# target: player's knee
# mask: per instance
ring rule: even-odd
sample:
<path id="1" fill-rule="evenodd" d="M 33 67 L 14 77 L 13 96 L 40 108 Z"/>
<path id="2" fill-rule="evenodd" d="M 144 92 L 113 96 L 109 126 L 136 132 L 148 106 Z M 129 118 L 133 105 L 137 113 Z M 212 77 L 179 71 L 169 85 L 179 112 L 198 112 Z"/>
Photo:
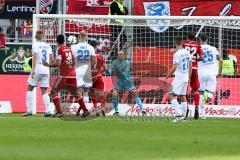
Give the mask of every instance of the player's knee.
<path id="1" fill-rule="evenodd" d="M 168 95 L 168 99 L 169 101 L 173 100 L 174 96 L 172 93 L 169 93 Z"/>
<path id="2" fill-rule="evenodd" d="M 117 97 L 118 94 L 116 89 L 113 89 L 112 91 L 112 95 L 116 97 Z"/>
<path id="3" fill-rule="evenodd" d="M 186 96 L 181 96 L 181 102 L 186 102 Z"/>
<path id="4" fill-rule="evenodd" d="M 199 90 L 197 89 L 192 89 L 194 94 L 200 93 L 199 92 Z"/>
<path id="5" fill-rule="evenodd" d="M 57 90 L 54 88 L 52 88 L 51 91 L 51 95 L 55 96 L 57 94 Z"/>
<path id="6" fill-rule="evenodd" d="M 207 96 L 209 101 L 213 99 L 213 93 L 209 92 L 207 92 Z"/>
<path id="7" fill-rule="evenodd" d="M 199 94 L 202 95 L 204 94 L 204 91 L 199 91 Z"/>
<path id="8" fill-rule="evenodd" d="M 105 95 L 104 91 L 98 91 L 98 95 L 101 96 L 105 96 Z"/>
<path id="9" fill-rule="evenodd" d="M 133 96 L 138 96 L 137 92 L 134 90 L 132 90 L 131 93 Z"/>
<path id="10" fill-rule="evenodd" d="M 41 88 L 41 91 L 42 95 L 46 94 L 47 92 L 47 88 Z"/>
<path id="11" fill-rule="evenodd" d="M 28 89 L 27 87 L 28 91 L 33 91 L 34 87 L 30 85 L 28 85 Z"/>

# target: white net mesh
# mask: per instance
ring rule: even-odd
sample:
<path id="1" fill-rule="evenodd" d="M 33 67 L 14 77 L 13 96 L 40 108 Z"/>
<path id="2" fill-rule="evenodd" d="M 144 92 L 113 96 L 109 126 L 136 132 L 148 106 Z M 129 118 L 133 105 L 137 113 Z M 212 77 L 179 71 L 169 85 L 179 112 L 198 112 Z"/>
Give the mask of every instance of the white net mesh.
<path id="1" fill-rule="evenodd" d="M 234 60 L 235 66 L 235 74 L 231 76 L 226 76 L 217 79 L 217 88 L 215 92 L 213 100 L 208 104 L 223 105 L 240 105 L 240 94 L 238 91 L 240 79 L 239 80 L 240 72 L 237 70 L 238 66 L 238 59 L 240 55 L 240 41 L 238 40 L 240 35 L 240 20 L 214 20 L 216 19 L 208 20 L 201 19 L 195 20 L 178 19 L 170 20 L 149 20 L 145 16 L 145 20 L 133 18 L 135 19 L 116 19 L 112 20 L 105 18 L 104 19 L 91 17 L 83 19 L 79 15 L 79 18 L 69 19 L 68 18 L 59 16 L 58 18 L 36 18 L 40 21 L 36 29 L 43 29 L 45 32 L 45 38 L 46 42 L 50 43 L 54 51 L 56 51 L 56 43 L 55 41 L 57 34 L 64 34 L 67 38 L 74 35 L 78 38 L 79 32 L 82 30 L 86 30 L 89 35 L 89 41 L 93 40 L 97 42 L 97 46 L 98 52 L 102 54 L 106 58 L 108 65 L 111 65 L 112 60 L 116 59 L 116 55 L 119 50 L 125 50 L 128 56 L 128 60 L 131 62 L 133 79 L 138 92 L 143 103 L 156 104 L 163 104 L 168 103 L 167 99 L 167 95 L 172 79 L 165 83 L 164 78 L 172 65 L 173 55 L 175 51 L 174 46 L 174 39 L 178 36 L 182 36 L 185 42 L 187 33 L 191 31 L 196 33 L 196 41 L 200 41 L 198 37 L 200 33 L 207 33 L 209 37 L 209 44 L 217 48 L 221 54 L 228 52 L 228 57 Z M 111 102 L 110 92 L 113 87 L 113 76 L 107 75 L 104 76 L 105 86 L 105 90 L 108 96 L 107 101 Z M 132 97 L 126 92 L 124 92 L 121 98 L 121 103 L 133 103 Z M 189 100 L 190 104 L 192 104 L 192 93 Z"/>

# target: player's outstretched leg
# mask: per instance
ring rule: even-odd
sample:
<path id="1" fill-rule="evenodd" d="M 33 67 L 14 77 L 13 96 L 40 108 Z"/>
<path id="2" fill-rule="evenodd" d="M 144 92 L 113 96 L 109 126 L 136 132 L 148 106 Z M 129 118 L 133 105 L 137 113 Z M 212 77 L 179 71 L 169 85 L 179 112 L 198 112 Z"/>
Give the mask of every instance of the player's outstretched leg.
<path id="1" fill-rule="evenodd" d="M 141 98 L 137 95 L 135 91 L 131 91 L 135 98 L 136 103 L 140 108 L 143 116 L 146 116 L 146 113 L 144 107 L 143 109 L 143 104 Z"/>
<path id="2" fill-rule="evenodd" d="M 172 103 L 170 104 L 174 107 L 176 114 L 176 118 L 172 121 L 175 122 L 179 122 L 185 119 L 184 118 L 184 117 L 179 104 L 177 100 L 178 99 L 175 99 L 173 94 L 171 93 L 169 93 L 169 97 L 168 95 L 169 101 Z"/>
<path id="3" fill-rule="evenodd" d="M 32 114 L 32 104 L 33 106 L 32 102 L 33 98 L 32 100 L 33 96 L 33 93 L 32 92 L 34 88 L 33 86 L 28 85 L 28 90 L 26 94 L 26 102 L 27 112 L 23 113 L 22 116 L 31 116 Z"/>
<path id="4" fill-rule="evenodd" d="M 113 89 L 112 94 L 112 102 L 115 112 L 116 113 L 112 114 L 118 116 L 119 115 L 118 104 L 119 102 L 118 93 L 116 89 Z"/>

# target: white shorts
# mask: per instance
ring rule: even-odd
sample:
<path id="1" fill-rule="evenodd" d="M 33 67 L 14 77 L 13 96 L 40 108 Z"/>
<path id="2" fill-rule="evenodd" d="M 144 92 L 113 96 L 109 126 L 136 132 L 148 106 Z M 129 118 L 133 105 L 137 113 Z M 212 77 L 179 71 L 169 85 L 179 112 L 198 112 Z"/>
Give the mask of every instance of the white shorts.
<path id="1" fill-rule="evenodd" d="M 49 86 L 50 75 L 46 74 L 42 75 L 44 74 L 38 74 L 34 75 L 33 80 L 31 76 L 31 74 L 28 79 L 28 84 L 31 86 L 36 87 L 38 83 L 40 83 L 40 87 L 44 88 L 48 88 Z"/>
<path id="2" fill-rule="evenodd" d="M 172 84 L 171 88 L 169 92 L 170 93 L 176 96 L 186 96 L 188 86 L 188 82 L 179 82 L 173 81 Z"/>
<path id="3" fill-rule="evenodd" d="M 203 92 L 206 90 L 210 92 L 214 93 L 216 89 L 216 85 L 217 81 L 216 80 L 216 76 L 212 75 L 199 75 L 200 86 L 199 90 Z"/>
<path id="4" fill-rule="evenodd" d="M 86 88 L 91 88 L 92 86 L 92 77 L 91 68 L 87 66 L 81 66 L 80 68 L 76 69 L 76 73 L 77 85 L 78 89 L 79 87 L 83 88 L 81 87 Z"/>

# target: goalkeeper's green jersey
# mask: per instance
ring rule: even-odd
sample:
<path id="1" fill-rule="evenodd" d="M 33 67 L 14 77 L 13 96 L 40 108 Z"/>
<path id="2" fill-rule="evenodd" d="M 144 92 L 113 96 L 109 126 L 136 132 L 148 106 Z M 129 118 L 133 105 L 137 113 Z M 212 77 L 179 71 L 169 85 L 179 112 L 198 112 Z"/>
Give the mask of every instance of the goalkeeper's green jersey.
<path id="1" fill-rule="evenodd" d="M 120 61 L 121 60 L 116 60 L 114 61 L 113 62 L 111 68 L 112 72 L 117 76 L 118 80 L 123 81 L 130 81 L 132 80 L 131 71 L 130 63 L 128 61 L 124 60 Z"/>

